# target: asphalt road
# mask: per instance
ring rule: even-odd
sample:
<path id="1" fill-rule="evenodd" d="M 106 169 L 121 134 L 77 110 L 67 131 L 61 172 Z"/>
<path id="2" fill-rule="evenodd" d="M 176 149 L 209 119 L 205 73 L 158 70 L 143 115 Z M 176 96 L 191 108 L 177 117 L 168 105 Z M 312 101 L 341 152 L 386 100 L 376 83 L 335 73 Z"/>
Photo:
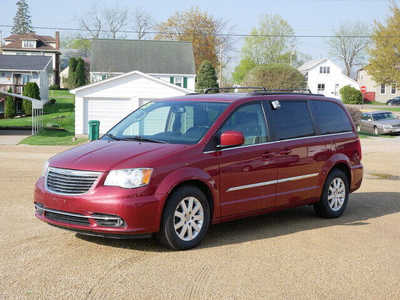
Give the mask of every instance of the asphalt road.
<path id="1" fill-rule="evenodd" d="M 55 299 L 108 299 L 112 297 L 135 299 L 302 299 L 400 299 L 400 139 L 363 139 L 364 161 L 367 173 L 362 188 L 351 196 L 348 209 L 342 218 L 331 220 L 316 218 L 311 207 L 305 207 L 213 226 L 200 247 L 189 251 L 175 252 L 164 249 L 152 240 L 115 241 L 83 236 L 49 226 L 35 219 L 33 215 L 32 193 L 35 180 L 40 175 L 43 162 L 49 157 L 65 148 L 56 147 L 0 146 L 0 299 L 40 298 Z"/>

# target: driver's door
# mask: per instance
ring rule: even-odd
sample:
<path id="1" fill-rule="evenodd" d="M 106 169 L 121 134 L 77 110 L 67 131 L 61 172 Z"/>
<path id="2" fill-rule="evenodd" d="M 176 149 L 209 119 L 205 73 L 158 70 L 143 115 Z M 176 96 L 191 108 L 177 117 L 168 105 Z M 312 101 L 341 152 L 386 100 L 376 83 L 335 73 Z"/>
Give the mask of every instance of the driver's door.
<path id="1" fill-rule="evenodd" d="M 265 121 L 264 113 L 260 103 L 256 103 L 246 104 L 235 110 L 220 129 L 219 134 L 223 132 L 232 130 L 241 132 L 244 136 L 245 141 L 243 145 L 221 150 L 219 155 L 220 175 L 220 198 L 221 216 L 230 216 L 270 207 L 274 205 L 276 184 L 275 181 L 277 177 L 277 170 L 271 162 L 268 151 L 268 144 L 264 144 L 270 139 Z"/>

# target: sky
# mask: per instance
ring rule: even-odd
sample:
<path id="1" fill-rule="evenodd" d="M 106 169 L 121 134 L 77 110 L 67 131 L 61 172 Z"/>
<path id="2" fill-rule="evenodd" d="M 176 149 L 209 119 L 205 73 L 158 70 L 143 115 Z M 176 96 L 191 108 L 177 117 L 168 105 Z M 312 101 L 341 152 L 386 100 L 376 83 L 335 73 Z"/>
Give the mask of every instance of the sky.
<path id="1" fill-rule="evenodd" d="M 102 0 L 98 1 L 88 0 L 28 0 L 32 17 L 33 26 L 61 27 L 78 28 L 78 17 L 90 11 L 95 3 L 110 7 L 117 5 L 132 10 L 139 6 L 150 13 L 156 21 L 163 21 L 177 11 L 186 10 L 196 5 L 202 10 L 207 10 L 210 14 L 228 21 L 233 28 L 233 33 L 247 34 L 257 25 L 260 18 L 263 14 L 279 14 L 291 25 L 297 35 L 331 35 L 337 27 L 343 24 L 359 21 L 373 25 L 374 20 L 383 21 L 390 15 L 390 0 L 254 0 L 239 1 L 217 0 L 170 0 L 166 1 L 142 0 Z M 298 50 L 311 56 L 315 59 L 329 57 L 326 38 L 298 38 Z M 0 25 L 11 25 L 16 9 L 16 0 L 0 0 Z M 236 39 L 235 44 L 236 51 L 232 54 L 234 57 L 232 66 L 239 61 L 243 39 Z M 54 35 L 54 30 L 36 30 L 40 34 L 49 34 Z M 9 28 L 0 27 L 3 38 L 9 34 Z M 72 33 L 61 31 L 61 37 Z"/>

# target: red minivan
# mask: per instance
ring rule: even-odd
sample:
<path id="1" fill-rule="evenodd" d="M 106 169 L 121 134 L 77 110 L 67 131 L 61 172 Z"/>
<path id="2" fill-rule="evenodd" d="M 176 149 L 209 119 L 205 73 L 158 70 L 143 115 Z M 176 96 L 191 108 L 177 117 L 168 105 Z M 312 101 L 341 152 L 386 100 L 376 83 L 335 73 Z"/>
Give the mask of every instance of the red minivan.
<path id="1" fill-rule="evenodd" d="M 316 213 L 320 216 L 330 218 L 338 217 L 344 213 L 350 194 L 360 187 L 363 173 L 360 142 L 350 116 L 340 101 L 322 96 L 305 93 L 255 91 L 250 93 L 196 94 L 173 98 L 155 100 L 147 103 L 126 117 L 99 140 L 68 150 L 53 157 L 46 163 L 43 173 L 36 183 L 34 201 L 36 217 L 52 225 L 84 234 L 106 237 L 127 238 L 156 235 L 162 243 L 174 249 L 189 249 L 199 244 L 211 224 L 292 207 L 313 204 Z"/>

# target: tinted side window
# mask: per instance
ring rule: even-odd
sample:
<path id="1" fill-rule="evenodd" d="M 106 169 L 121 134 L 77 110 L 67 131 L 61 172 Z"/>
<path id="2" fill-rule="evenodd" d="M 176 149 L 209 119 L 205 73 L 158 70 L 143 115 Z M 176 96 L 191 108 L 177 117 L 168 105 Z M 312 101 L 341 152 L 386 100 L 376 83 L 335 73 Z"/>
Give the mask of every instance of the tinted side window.
<path id="1" fill-rule="evenodd" d="M 221 128 L 219 132 L 221 134 L 222 132 L 231 130 L 236 131 L 242 132 L 244 136 L 245 140 L 244 145 L 250 145 L 255 144 L 262 143 L 267 141 L 267 134 L 265 120 L 263 112 L 260 103 L 253 103 L 255 104 L 244 105 L 240 107 L 235 111 L 232 114 L 227 120 Z"/>
<path id="2" fill-rule="evenodd" d="M 310 104 L 313 115 L 321 134 L 337 133 L 341 132 L 352 131 L 352 126 L 349 119 L 343 109 L 338 105 L 332 102 L 322 101 L 310 101 Z"/>
<path id="3" fill-rule="evenodd" d="M 314 135 L 314 130 L 312 121 L 307 105 L 307 101 L 280 101 L 281 108 L 274 110 L 269 108 L 269 117 L 271 130 L 276 140 L 281 140 L 300 137 L 309 136 Z M 271 105 L 268 100 L 267 105 Z"/>

